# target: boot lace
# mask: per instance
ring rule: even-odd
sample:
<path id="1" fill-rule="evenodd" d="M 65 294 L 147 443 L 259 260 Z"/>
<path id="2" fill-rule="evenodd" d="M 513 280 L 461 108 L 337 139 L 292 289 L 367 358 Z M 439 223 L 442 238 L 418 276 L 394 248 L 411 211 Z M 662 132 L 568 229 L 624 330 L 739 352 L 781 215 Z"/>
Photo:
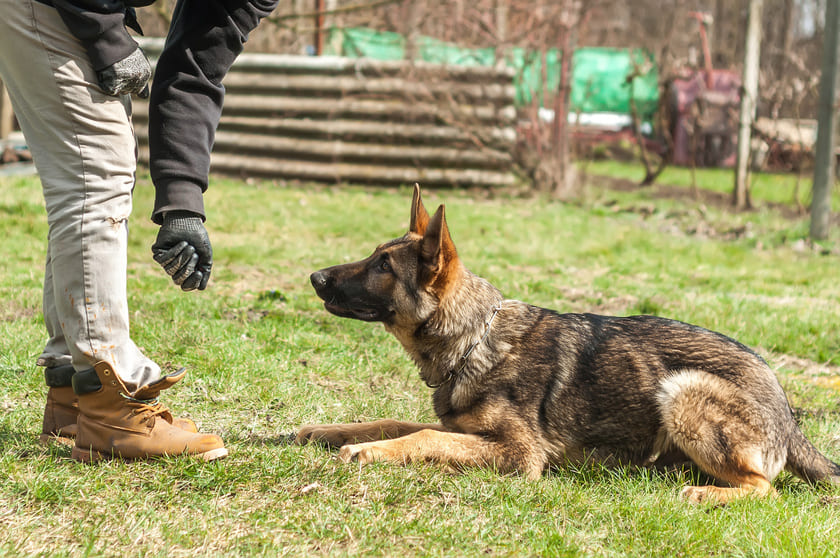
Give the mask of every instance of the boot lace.
<path id="1" fill-rule="evenodd" d="M 136 415 L 144 414 L 144 421 L 153 420 L 155 416 L 169 415 L 170 413 L 168 408 L 156 398 L 143 400 L 132 397 L 121 392 L 121 396 L 136 406 L 136 409 L 132 412 Z"/>

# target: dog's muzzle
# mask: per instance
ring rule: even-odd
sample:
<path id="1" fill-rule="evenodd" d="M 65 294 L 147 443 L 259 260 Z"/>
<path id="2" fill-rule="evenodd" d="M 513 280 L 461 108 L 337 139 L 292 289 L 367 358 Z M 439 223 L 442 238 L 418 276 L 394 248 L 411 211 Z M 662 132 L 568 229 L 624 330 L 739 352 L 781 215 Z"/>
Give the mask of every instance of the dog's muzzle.
<path id="1" fill-rule="evenodd" d="M 365 321 L 386 321 L 394 314 L 383 301 L 373 299 L 362 292 L 349 293 L 338 287 L 335 276 L 329 272 L 331 268 L 314 272 L 310 276 L 310 280 L 317 294 L 324 302 L 325 309 L 331 313 L 340 317 L 350 318 Z"/>

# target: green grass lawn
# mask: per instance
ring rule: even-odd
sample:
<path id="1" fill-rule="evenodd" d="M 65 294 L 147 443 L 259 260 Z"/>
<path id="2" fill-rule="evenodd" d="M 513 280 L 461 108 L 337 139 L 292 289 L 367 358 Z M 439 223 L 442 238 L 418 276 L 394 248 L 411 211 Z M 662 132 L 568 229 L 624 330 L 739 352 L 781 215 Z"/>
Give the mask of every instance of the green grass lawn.
<path id="1" fill-rule="evenodd" d="M 308 283 L 309 273 L 322 267 L 367 256 L 379 242 L 404 234 L 408 224 L 411 189 L 346 188 L 214 180 L 206 198 L 215 264 L 207 292 L 181 293 L 150 258 L 156 229 L 149 221 L 154 191 L 146 177 L 138 182 L 130 231 L 128 290 L 134 341 L 168 370 L 186 365 L 190 374 L 165 397 L 177 415 L 193 418 L 202 430 L 220 433 L 231 452 L 229 458 L 209 465 L 186 458 L 86 466 L 70 461 L 68 447 L 38 445 L 45 387 L 34 362 L 46 340 L 40 306 L 47 229 L 39 183 L 31 178 L 0 178 L 0 382 L 0 526 L 0 555 L 183 556 L 187 555 L 592 556 L 835 556 L 840 528 L 840 489 L 812 488 L 784 473 L 775 481 L 781 497 L 772 501 L 741 501 L 724 508 L 693 507 L 676 498 L 690 477 L 626 469 L 554 470 L 535 482 L 476 469 L 457 476 L 428 465 L 344 465 L 323 448 L 290 446 L 287 435 L 303 423 L 366 420 L 387 417 L 431 422 L 430 393 L 397 343 L 381 326 L 340 319 L 325 312 Z M 735 215 L 687 200 L 661 199 L 649 192 L 607 190 L 589 167 L 589 184 L 580 203 L 562 203 L 536 197 L 449 190 L 425 190 L 428 209 L 446 202 L 449 228 L 466 265 L 498 286 L 507 296 L 560 310 L 619 314 L 652 313 L 691 322 L 730 335 L 761 352 L 776 368 L 808 436 L 829 456 L 840 462 L 840 262 L 834 241 L 814 251 L 806 243 L 808 219 L 788 219 L 769 209 Z M 703 183 L 718 180 L 702 171 Z"/>

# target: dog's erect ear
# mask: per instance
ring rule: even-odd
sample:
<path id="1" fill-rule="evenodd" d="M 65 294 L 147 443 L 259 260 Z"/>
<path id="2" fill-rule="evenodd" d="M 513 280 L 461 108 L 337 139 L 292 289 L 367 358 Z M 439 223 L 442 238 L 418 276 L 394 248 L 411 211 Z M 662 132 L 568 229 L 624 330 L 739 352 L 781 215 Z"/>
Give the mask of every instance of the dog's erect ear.
<path id="1" fill-rule="evenodd" d="M 419 184 L 415 183 L 411 209 L 410 232 L 422 235 L 425 233 L 429 220 L 429 215 L 422 202 Z"/>
<path id="2" fill-rule="evenodd" d="M 448 266 L 457 261 L 457 252 L 449 232 L 445 216 L 445 207 L 441 204 L 434 215 L 430 218 L 423 237 L 421 251 L 423 263 L 432 273 L 438 273 Z"/>

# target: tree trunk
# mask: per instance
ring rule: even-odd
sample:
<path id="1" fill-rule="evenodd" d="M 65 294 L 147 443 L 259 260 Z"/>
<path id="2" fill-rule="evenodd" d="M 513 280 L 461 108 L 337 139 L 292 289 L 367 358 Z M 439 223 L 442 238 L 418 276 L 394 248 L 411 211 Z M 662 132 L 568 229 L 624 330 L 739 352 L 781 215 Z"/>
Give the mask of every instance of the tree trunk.
<path id="1" fill-rule="evenodd" d="M 740 102 L 740 114 L 736 166 L 735 185 L 733 195 L 733 205 L 739 210 L 749 207 L 750 203 L 748 186 L 749 174 L 749 163 L 751 147 L 751 127 L 755 116 L 758 90 L 760 48 L 761 36 L 761 14 L 764 0 L 750 0 L 744 61 L 742 94 Z"/>
<path id="2" fill-rule="evenodd" d="M 837 128 L 836 108 L 837 92 L 837 65 L 840 58 L 840 41 L 837 36 L 840 31 L 840 0 L 826 0 L 826 19 L 824 39 L 822 72 L 821 76 L 818 115 L 818 134 L 816 146 L 812 204 L 811 211 L 810 236 L 812 240 L 824 240 L 828 238 L 829 232 L 831 187 L 834 183 L 835 157 L 835 136 Z"/>
<path id="3" fill-rule="evenodd" d="M 780 25 L 781 46 L 776 53 L 776 62 L 774 65 L 776 72 L 776 81 L 784 81 L 787 75 L 788 57 L 793 45 L 793 22 L 795 11 L 795 0 L 784 0 L 783 16 Z"/>
<path id="4" fill-rule="evenodd" d="M 564 26 L 561 37 L 560 48 L 561 63 L 560 68 L 560 81 L 554 104 L 554 117 L 551 141 L 556 162 L 556 175 L 554 181 L 554 196 L 560 198 L 567 198 L 573 193 L 576 177 L 571 163 L 570 146 L 570 135 L 568 118 L 570 110 L 571 88 L 571 83 L 573 72 L 573 58 L 577 43 L 577 28 L 581 20 L 580 9 L 576 6 L 574 1 L 567 1 L 568 22 Z"/>

